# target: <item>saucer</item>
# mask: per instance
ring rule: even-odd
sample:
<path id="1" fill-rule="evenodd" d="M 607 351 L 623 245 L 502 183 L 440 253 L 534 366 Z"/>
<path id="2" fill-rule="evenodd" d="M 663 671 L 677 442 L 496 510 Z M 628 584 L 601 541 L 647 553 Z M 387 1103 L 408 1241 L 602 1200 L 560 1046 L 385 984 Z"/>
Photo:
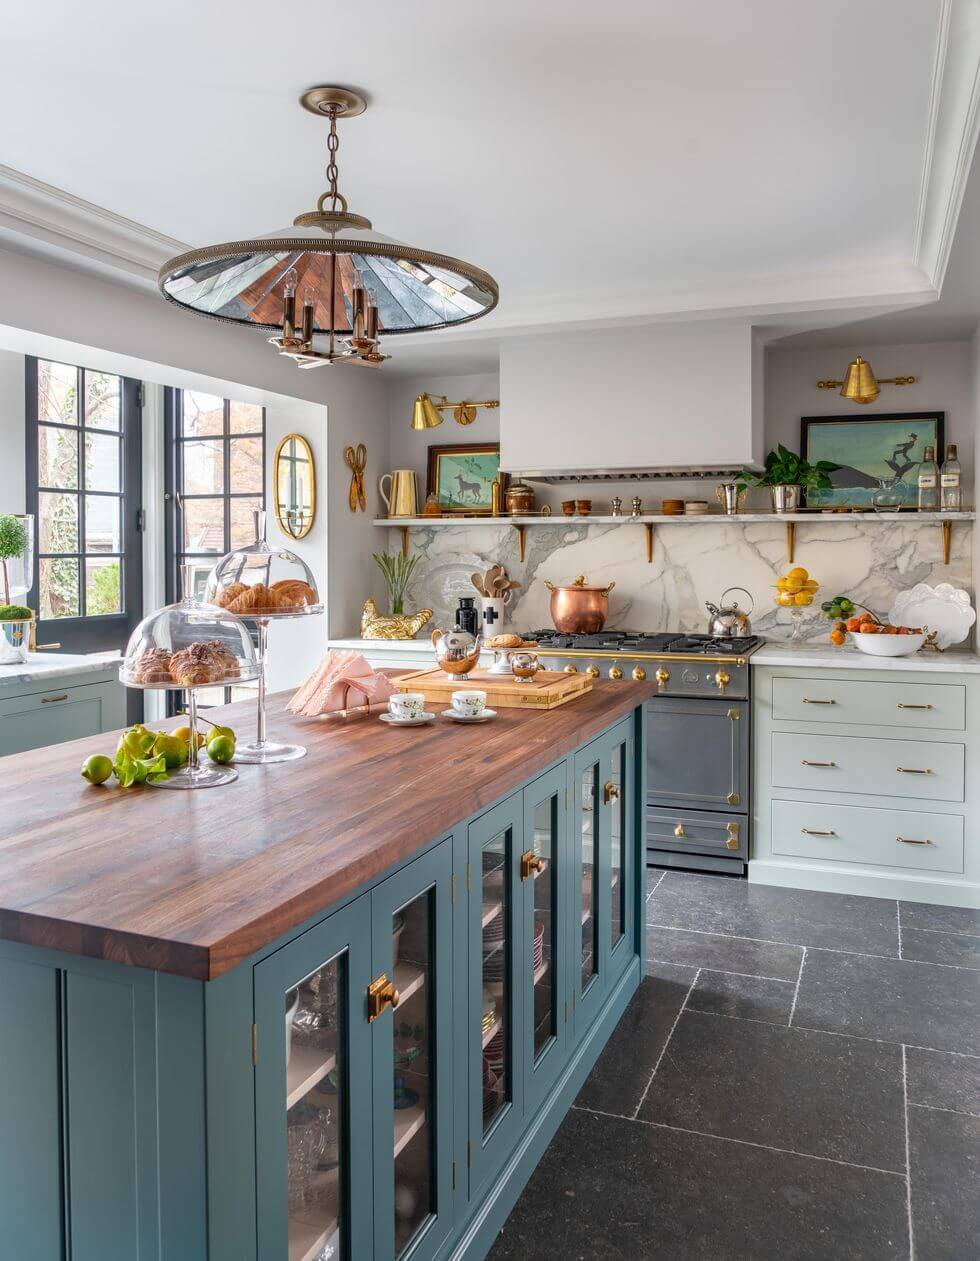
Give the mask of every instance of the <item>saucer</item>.
<path id="1" fill-rule="evenodd" d="M 378 715 L 380 720 L 390 725 L 401 726 L 411 726 L 424 725 L 434 720 L 436 714 L 429 712 L 424 712 L 419 718 L 403 718 L 397 717 L 389 712 L 383 712 Z"/>
<path id="2" fill-rule="evenodd" d="M 455 721 L 465 723 L 479 723 L 487 721 L 497 716 L 496 710 L 485 708 L 481 714 L 473 716 L 465 716 L 458 713 L 454 710 L 450 708 L 442 712 L 441 716 L 453 719 Z"/>

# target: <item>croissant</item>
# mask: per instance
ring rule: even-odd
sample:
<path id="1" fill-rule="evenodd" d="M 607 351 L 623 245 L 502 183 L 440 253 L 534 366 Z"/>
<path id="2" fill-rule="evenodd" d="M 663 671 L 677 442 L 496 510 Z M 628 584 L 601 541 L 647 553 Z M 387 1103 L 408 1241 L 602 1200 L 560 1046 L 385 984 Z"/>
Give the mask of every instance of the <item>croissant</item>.
<path id="1" fill-rule="evenodd" d="M 173 654 L 170 659 L 170 670 L 175 682 L 182 686 L 194 686 L 218 682 L 224 677 L 224 669 L 213 661 L 207 645 L 203 643 L 194 643 Z"/>
<path id="2" fill-rule="evenodd" d="M 241 615 L 259 615 L 263 613 L 276 612 L 282 608 L 282 602 L 280 596 L 260 582 L 246 588 L 235 597 L 228 606 L 229 610 Z"/>
<path id="3" fill-rule="evenodd" d="M 168 649 L 160 648 L 153 648 L 145 651 L 137 660 L 133 668 L 133 681 L 138 684 L 165 684 L 173 681 L 170 669 L 170 653 Z"/>
<path id="4" fill-rule="evenodd" d="M 317 597 L 312 587 L 304 581 L 297 579 L 284 579 L 271 584 L 269 590 L 275 593 L 290 606 L 297 607 L 315 604 Z"/>
<path id="5" fill-rule="evenodd" d="M 230 607 L 236 598 L 248 590 L 247 586 L 240 582 L 235 582 L 230 584 L 216 595 L 215 603 L 220 607 Z"/>

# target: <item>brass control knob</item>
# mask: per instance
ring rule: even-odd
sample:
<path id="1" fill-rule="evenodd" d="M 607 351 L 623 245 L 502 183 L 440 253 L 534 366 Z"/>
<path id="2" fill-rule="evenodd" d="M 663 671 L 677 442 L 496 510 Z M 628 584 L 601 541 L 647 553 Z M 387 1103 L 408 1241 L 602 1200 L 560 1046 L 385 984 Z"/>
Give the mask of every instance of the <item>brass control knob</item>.
<path id="1" fill-rule="evenodd" d="M 613 680 L 620 680 L 623 676 L 623 670 L 617 665 L 613 665 L 609 671 L 609 678 Z"/>
<path id="2" fill-rule="evenodd" d="M 564 672 L 568 674 L 574 674 L 578 672 L 578 667 L 575 665 L 570 663 L 564 667 Z"/>
<path id="3" fill-rule="evenodd" d="M 715 683 L 720 690 L 724 690 L 730 682 L 730 676 L 726 670 L 718 670 L 715 675 Z"/>
<path id="4" fill-rule="evenodd" d="M 661 686 L 665 685 L 670 680 L 670 672 L 666 667 L 661 667 L 657 669 L 655 676 L 657 683 Z"/>
<path id="5" fill-rule="evenodd" d="M 593 678 L 598 678 L 600 674 L 599 668 L 593 664 L 591 664 L 586 668 L 586 673 Z"/>
<path id="6" fill-rule="evenodd" d="M 633 680 L 638 681 L 644 681 L 646 678 L 646 670 L 641 666 L 635 666 L 631 672 Z"/>

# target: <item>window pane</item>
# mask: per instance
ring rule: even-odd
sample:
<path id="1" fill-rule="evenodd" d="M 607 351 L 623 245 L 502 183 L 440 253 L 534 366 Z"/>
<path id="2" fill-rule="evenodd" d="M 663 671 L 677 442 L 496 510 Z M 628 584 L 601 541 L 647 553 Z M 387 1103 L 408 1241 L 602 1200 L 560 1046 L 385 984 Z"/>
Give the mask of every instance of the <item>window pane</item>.
<path id="1" fill-rule="evenodd" d="M 121 512 L 121 500 L 113 496 L 87 495 L 85 501 L 85 552 L 122 552 Z"/>
<path id="2" fill-rule="evenodd" d="M 263 488 L 263 443 L 261 437 L 234 439 L 230 441 L 230 466 L 229 493 L 253 492 L 261 495 Z"/>
<path id="3" fill-rule="evenodd" d="M 77 559 L 41 559 L 39 563 L 40 579 L 40 618 L 55 618 L 79 616 L 79 564 Z"/>
<path id="4" fill-rule="evenodd" d="M 59 553 L 79 551 L 78 518 L 78 496 L 71 494 L 40 493 L 38 499 L 38 524 L 39 551 Z"/>
<path id="5" fill-rule="evenodd" d="M 256 541 L 257 535 L 255 521 L 255 510 L 262 508 L 262 497 L 231 498 L 230 502 L 231 535 L 230 542 L 232 548 L 247 546 Z"/>
<path id="6" fill-rule="evenodd" d="M 87 559 L 85 563 L 86 579 L 86 616 L 96 616 L 122 612 L 121 591 L 121 563 L 119 558 L 102 558 L 100 559 Z"/>
<path id="7" fill-rule="evenodd" d="M 230 433 L 261 433 L 263 429 L 263 408 L 259 405 L 230 401 Z"/>
<path id="8" fill-rule="evenodd" d="M 224 544 L 224 501 L 221 497 L 203 500 L 189 499 L 184 501 L 183 522 L 183 551 L 193 553 L 205 553 L 210 552 L 221 554 L 226 550 Z"/>
<path id="9" fill-rule="evenodd" d="M 117 492 L 121 490 L 121 438 L 108 434 L 89 433 L 85 435 L 85 471 L 86 489 L 93 490 Z"/>
<path id="10" fill-rule="evenodd" d="M 223 434 L 224 414 L 224 401 L 219 397 L 193 391 L 183 391 L 183 415 L 182 434 L 189 437 L 213 435 Z"/>
<path id="11" fill-rule="evenodd" d="M 78 373 L 75 367 L 42 360 L 38 360 L 38 420 L 70 424 L 78 424 Z"/>
<path id="12" fill-rule="evenodd" d="M 222 494 L 224 490 L 224 465 L 223 444 L 220 440 L 198 441 L 193 440 L 182 443 L 183 465 L 183 493 L 187 495 L 202 494 Z"/>
<path id="13" fill-rule="evenodd" d="M 180 597 L 189 595 L 196 600 L 203 602 L 207 581 L 214 564 L 213 557 L 203 557 L 199 559 L 184 557 L 180 557 L 181 566 L 190 566 L 190 576 L 189 589 L 185 591 L 183 569 L 178 577 L 177 590 Z"/>
<path id="14" fill-rule="evenodd" d="M 42 425 L 38 427 L 38 486 L 69 489 L 78 487 L 78 436 L 75 432 Z"/>
<path id="15" fill-rule="evenodd" d="M 87 371 L 85 375 L 85 424 L 93 428 L 119 430 L 121 426 L 120 379 L 117 375 L 98 372 Z"/>

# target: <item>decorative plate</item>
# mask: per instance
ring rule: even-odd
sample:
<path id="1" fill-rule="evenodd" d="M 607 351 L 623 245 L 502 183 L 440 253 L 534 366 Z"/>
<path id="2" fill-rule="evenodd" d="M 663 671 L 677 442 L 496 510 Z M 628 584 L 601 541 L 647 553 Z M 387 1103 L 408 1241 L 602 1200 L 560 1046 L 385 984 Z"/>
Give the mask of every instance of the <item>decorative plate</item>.
<path id="1" fill-rule="evenodd" d="M 922 582 L 910 590 L 901 593 L 896 597 L 889 615 L 892 625 L 920 626 L 936 633 L 936 642 L 940 649 L 964 642 L 978 617 L 971 605 L 969 593 L 944 582 L 934 587 Z"/>

